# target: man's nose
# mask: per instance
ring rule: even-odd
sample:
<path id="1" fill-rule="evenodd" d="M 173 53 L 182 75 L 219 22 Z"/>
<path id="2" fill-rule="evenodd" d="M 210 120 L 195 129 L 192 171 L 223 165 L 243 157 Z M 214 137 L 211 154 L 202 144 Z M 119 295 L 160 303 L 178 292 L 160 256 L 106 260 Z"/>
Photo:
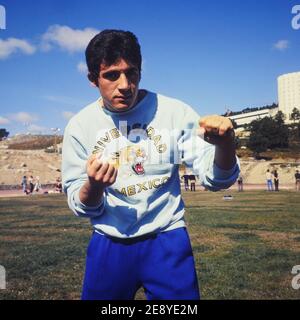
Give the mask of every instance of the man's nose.
<path id="1" fill-rule="evenodd" d="M 125 73 L 121 73 L 120 78 L 119 76 L 119 81 L 118 88 L 122 90 L 122 89 L 124 90 L 129 88 L 129 84 L 130 84 Z"/>

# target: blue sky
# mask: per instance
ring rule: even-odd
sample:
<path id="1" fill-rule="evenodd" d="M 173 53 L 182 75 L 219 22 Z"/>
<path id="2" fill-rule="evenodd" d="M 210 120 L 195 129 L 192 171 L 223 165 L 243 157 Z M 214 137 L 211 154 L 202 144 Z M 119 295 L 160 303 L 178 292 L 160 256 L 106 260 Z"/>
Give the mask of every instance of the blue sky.
<path id="1" fill-rule="evenodd" d="M 71 115 L 98 97 L 98 91 L 90 86 L 85 74 L 84 50 L 89 39 L 98 31 L 109 28 L 130 30 L 136 34 L 142 47 L 143 63 L 142 81 L 140 87 L 183 100 L 192 106 L 202 115 L 215 113 L 222 114 L 228 108 L 234 112 L 246 107 L 255 107 L 277 102 L 277 77 L 281 74 L 300 70 L 300 30 L 293 29 L 291 22 L 295 15 L 291 13 L 293 6 L 300 4 L 300 0 L 293 1 L 285 0 L 218 0 L 214 1 L 202 0 L 168 0 L 164 1 L 128 0 L 103 1 L 99 0 L 0 0 L 6 12 L 6 29 L 0 31 L 0 127 L 4 127 L 12 134 L 23 132 L 51 132 L 50 128 L 60 127 L 62 131 Z"/>

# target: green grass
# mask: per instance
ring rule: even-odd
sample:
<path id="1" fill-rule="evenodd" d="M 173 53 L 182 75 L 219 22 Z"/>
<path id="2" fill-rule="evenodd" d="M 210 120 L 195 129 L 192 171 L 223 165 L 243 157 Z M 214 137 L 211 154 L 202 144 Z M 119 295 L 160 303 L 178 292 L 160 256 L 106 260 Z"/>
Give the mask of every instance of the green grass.
<path id="1" fill-rule="evenodd" d="M 294 290 L 291 285 L 293 276 L 291 272 L 293 265 L 300 265 L 300 193 L 289 191 L 270 193 L 263 191 L 250 191 L 239 193 L 232 191 L 233 201 L 223 201 L 223 195 L 230 192 L 208 192 L 184 193 L 186 208 L 186 220 L 192 243 L 201 292 L 203 299 L 300 299 L 300 290 Z M 66 198 L 60 195 L 39 196 L 12 198 L 0 198 L 0 264 L 6 268 L 7 275 L 7 290 L 0 290 L 0 299 L 79 299 L 81 290 L 85 260 L 85 254 L 91 232 L 89 220 L 76 217 L 67 209 Z M 143 291 L 139 290 L 135 299 L 144 299 Z"/>

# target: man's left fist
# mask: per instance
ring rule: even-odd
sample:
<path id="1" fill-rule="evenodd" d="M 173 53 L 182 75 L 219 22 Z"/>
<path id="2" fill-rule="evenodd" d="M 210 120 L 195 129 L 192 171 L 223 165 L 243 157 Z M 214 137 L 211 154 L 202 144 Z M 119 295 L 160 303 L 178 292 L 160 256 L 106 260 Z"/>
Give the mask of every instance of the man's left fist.
<path id="1" fill-rule="evenodd" d="M 199 120 L 199 127 L 198 134 L 203 137 L 205 141 L 220 147 L 224 146 L 225 147 L 233 144 L 235 135 L 234 136 L 234 131 L 232 123 L 230 119 L 222 116 L 216 115 L 210 115 L 204 117 Z"/>

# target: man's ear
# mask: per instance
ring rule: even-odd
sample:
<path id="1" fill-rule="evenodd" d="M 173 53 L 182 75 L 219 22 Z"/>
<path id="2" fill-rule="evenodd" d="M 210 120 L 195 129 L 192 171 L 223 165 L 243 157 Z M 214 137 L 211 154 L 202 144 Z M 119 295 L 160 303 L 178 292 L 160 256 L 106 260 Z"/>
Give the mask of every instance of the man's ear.
<path id="1" fill-rule="evenodd" d="M 98 85 L 97 81 L 96 81 L 94 76 L 90 73 L 89 72 L 87 76 L 91 84 L 91 86 L 96 87 L 98 87 Z"/>

